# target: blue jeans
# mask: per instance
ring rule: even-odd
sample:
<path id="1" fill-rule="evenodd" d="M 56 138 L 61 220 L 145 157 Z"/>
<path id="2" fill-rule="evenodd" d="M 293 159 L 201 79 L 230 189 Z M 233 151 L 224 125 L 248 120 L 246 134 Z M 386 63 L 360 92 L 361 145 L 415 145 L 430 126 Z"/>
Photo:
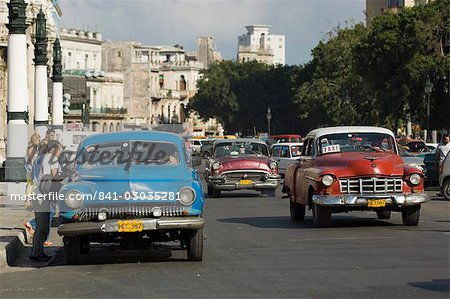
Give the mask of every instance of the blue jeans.
<path id="1" fill-rule="evenodd" d="M 50 229 L 52 224 L 52 220 L 55 214 L 55 211 L 52 209 L 51 208 L 49 215 L 49 231 L 50 233 Z M 30 224 L 35 231 L 36 229 L 36 219 L 34 218 L 28 222 L 30 222 Z M 48 235 L 47 238 L 48 240 Z"/>

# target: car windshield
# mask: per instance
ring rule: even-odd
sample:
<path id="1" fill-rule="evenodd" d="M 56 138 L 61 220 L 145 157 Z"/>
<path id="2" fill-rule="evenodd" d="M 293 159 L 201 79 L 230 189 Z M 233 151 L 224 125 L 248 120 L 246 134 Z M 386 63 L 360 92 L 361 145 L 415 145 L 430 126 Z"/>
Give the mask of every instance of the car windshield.
<path id="1" fill-rule="evenodd" d="M 87 146 L 82 153 L 79 153 L 78 160 L 78 165 L 85 167 L 95 167 L 126 164 L 152 164 L 156 165 L 167 164 L 180 164 L 180 154 L 176 145 L 170 142 L 150 141 L 116 141 L 105 143 L 95 144 Z"/>
<path id="2" fill-rule="evenodd" d="M 390 152 L 395 153 L 395 141 L 393 137 L 387 134 L 379 133 L 342 133 L 338 134 L 331 134 L 323 136 L 319 139 L 319 150 L 320 154 L 334 153 L 339 152 Z"/>
<path id="3" fill-rule="evenodd" d="M 259 156 L 261 155 L 268 156 L 268 152 L 267 147 L 265 144 L 253 142 L 224 142 L 216 145 L 214 151 L 214 158 L 227 156 L 232 157 L 255 156 Z"/>

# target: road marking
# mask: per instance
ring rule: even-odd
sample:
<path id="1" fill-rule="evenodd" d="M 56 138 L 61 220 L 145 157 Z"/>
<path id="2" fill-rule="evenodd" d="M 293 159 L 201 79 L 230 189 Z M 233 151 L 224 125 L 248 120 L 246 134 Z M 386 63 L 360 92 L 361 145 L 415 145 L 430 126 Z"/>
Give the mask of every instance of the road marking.
<path id="1" fill-rule="evenodd" d="M 293 242 L 310 241 L 320 241 L 339 240 L 355 240 L 374 239 L 393 239 L 396 237 L 391 236 L 389 237 L 351 237 L 333 238 L 319 238 L 301 239 L 288 239 L 289 242 Z"/>

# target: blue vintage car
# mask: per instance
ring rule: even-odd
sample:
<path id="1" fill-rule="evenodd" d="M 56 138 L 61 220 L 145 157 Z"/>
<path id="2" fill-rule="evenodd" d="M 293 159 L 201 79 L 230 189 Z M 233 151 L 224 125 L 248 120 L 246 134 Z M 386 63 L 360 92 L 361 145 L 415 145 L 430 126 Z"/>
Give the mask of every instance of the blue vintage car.
<path id="1" fill-rule="evenodd" d="M 80 254 L 88 253 L 90 242 L 120 243 L 121 248 L 146 248 L 154 242 L 179 241 L 182 248 L 187 249 L 187 256 L 189 260 L 201 261 L 203 252 L 203 229 L 205 222 L 202 216 L 204 203 L 202 187 L 199 181 L 198 172 L 192 167 L 199 165 L 197 160 L 191 164 L 182 138 L 175 134 L 163 132 L 127 131 L 111 133 L 99 134 L 86 137 L 78 147 L 72 180 L 60 190 L 65 199 L 59 202 L 61 224 L 58 229 L 58 234 L 63 236 L 65 257 L 68 264 L 79 264 Z"/>

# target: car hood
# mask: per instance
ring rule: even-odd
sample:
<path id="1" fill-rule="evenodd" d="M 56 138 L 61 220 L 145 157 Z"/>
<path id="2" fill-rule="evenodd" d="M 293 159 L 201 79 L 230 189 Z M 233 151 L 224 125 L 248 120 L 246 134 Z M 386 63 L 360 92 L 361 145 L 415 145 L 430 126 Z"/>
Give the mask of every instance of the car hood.
<path id="1" fill-rule="evenodd" d="M 257 157 L 238 157 L 234 158 L 228 157 L 217 158 L 218 162 L 221 164 L 222 171 L 233 170 L 261 170 L 270 171 L 269 162 L 269 158 L 266 156 L 261 156 Z"/>
<path id="2" fill-rule="evenodd" d="M 116 192 L 121 195 L 126 192 L 132 190 L 139 192 L 165 192 L 172 191 L 177 192 L 181 185 L 185 184 L 193 179 L 193 172 L 188 168 L 173 166 L 144 166 L 132 165 L 127 171 L 123 168 L 111 167 L 107 167 L 92 169 L 84 169 L 77 172 L 74 183 L 84 183 L 89 185 L 92 191 L 103 192 Z"/>
<path id="3" fill-rule="evenodd" d="M 399 156 L 392 153 L 387 153 L 369 152 L 365 153 L 359 152 L 348 152 L 344 153 L 340 153 L 328 154 L 320 156 L 319 168 L 329 173 L 333 171 L 336 176 L 341 177 L 370 176 L 382 175 L 383 176 L 403 176 L 404 172 L 403 159 Z"/>

